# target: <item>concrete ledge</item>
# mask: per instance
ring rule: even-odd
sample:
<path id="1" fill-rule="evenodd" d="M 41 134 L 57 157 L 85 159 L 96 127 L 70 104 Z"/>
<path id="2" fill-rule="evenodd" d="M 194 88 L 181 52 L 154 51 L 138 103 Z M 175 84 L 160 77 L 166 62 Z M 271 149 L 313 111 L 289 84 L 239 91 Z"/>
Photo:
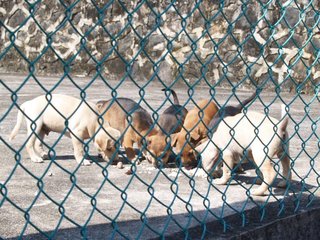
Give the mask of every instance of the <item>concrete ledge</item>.
<path id="1" fill-rule="evenodd" d="M 301 239 L 316 240 L 320 239 L 320 199 L 316 199 L 312 201 L 312 207 L 305 207 L 294 214 L 292 214 L 295 207 L 293 202 L 289 200 L 286 201 L 285 206 L 286 210 L 283 216 L 278 217 L 279 205 L 276 203 L 272 203 L 264 209 L 268 213 L 262 221 L 260 221 L 260 211 L 258 207 L 245 211 L 247 222 L 247 226 L 241 227 L 240 217 L 236 215 L 232 215 L 223 219 L 229 224 L 229 228 L 225 233 L 220 222 L 216 221 L 206 224 L 206 228 L 205 239 L 281 239 L 283 240 L 288 239 L 292 240 Z M 192 239 L 200 239 L 204 232 L 204 227 L 199 226 L 189 229 L 188 236 Z M 186 233 L 180 232 L 169 236 L 165 239 L 183 239 L 186 237 Z M 304 198 L 299 204 L 303 205 L 308 204 L 308 199 Z"/>

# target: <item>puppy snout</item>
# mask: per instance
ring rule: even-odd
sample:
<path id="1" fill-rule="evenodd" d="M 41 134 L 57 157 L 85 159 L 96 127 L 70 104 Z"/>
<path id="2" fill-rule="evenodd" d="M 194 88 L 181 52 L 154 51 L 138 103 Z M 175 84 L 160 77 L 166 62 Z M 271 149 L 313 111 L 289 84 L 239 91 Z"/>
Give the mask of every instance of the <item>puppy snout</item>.
<path id="1" fill-rule="evenodd" d="M 106 150 L 108 151 L 101 152 L 97 155 L 100 157 L 105 161 L 108 162 L 111 160 L 112 161 L 118 161 L 119 159 L 119 155 L 117 151 L 110 151 Z"/>

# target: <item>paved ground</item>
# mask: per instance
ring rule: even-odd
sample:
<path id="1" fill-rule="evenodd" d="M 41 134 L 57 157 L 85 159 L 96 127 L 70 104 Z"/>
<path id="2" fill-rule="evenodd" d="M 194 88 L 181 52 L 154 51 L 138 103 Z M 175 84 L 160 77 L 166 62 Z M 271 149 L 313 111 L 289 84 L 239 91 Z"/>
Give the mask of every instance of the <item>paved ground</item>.
<path id="1" fill-rule="evenodd" d="M 281 93 L 281 97 L 285 103 L 291 103 L 290 108 L 291 119 L 289 130 L 291 138 L 291 151 L 293 174 L 293 182 L 286 197 L 282 189 L 273 188 L 270 196 L 250 198 L 246 194 L 246 189 L 258 187 L 253 182 L 255 175 L 253 168 L 247 169 L 245 173 L 236 177 L 237 180 L 227 187 L 213 185 L 210 179 L 199 168 L 195 171 L 173 168 L 158 170 L 144 161 L 137 168 L 135 175 L 125 175 L 130 166 L 126 164 L 124 169 L 118 169 L 114 166 L 109 166 L 104 162 L 98 162 L 91 166 L 78 168 L 72 154 L 72 146 L 69 139 L 63 138 L 55 145 L 59 134 L 51 134 L 45 139 L 50 146 L 54 145 L 58 159 L 40 164 L 31 163 L 24 149 L 20 149 L 25 140 L 25 126 L 20 130 L 19 134 L 12 143 L 7 142 L 9 134 L 16 120 L 17 108 L 10 110 L 11 102 L 11 94 L 0 84 L 0 134 L 1 138 L 0 149 L 0 181 L 1 185 L 0 206 L 0 238 L 15 238 L 22 234 L 28 239 L 45 238 L 38 234 L 40 230 L 49 234 L 55 234 L 54 229 L 59 228 L 56 237 L 62 239 L 76 239 L 81 237 L 79 226 L 88 226 L 85 233 L 92 239 L 99 239 L 112 236 L 116 238 L 126 237 L 131 238 L 141 237 L 143 239 L 168 235 L 204 223 L 216 220 L 229 215 L 236 215 L 240 217 L 243 210 L 268 205 L 275 201 L 278 213 L 282 208 L 282 199 L 294 203 L 297 208 L 303 208 L 305 203 L 299 205 L 300 199 L 310 199 L 319 197 L 319 173 L 320 167 L 317 158 L 319 151 L 318 128 L 319 100 L 313 101 L 312 96 Z M 165 99 L 164 94 L 160 90 L 163 86 L 157 82 L 145 86 L 145 93 L 140 91 L 149 107 L 143 101 L 142 105 L 150 112 L 157 110 L 161 113 L 168 105 L 168 101 L 162 108 L 158 109 Z M 250 109 L 264 112 L 265 106 L 269 107 L 270 116 L 280 117 L 280 100 L 275 93 L 263 91 Z M 87 99 L 94 102 L 101 99 L 108 99 L 112 96 L 110 90 L 101 80 L 97 80 L 86 89 Z M 30 78 L 18 92 L 19 104 L 45 92 L 34 80 Z M 118 96 L 125 96 L 140 101 L 138 86 L 128 81 L 119 86 L 117 92 Z M 65 79 L 52 92 L 79 96 L 80 91 L 69 79 Z M 1 79 L 13 90 L 18 89 L 25 80 L 23 76 L 0 75 Z M 219 104 L 225 104 L 232 91 L 218 88 L 215 92 L 215 98 Z M 209 87 L 196 87 L 193 97 L 196 100 L 209 97 Z M 174 86 L 182 104 L 188 99 L 188 88 L 184 86 Z M 52 89 L 58 78 L 39 78 L 45 89 Z M 74 82 L 82 89 L 90 82 L 88 78 L 75 78 Z M 249 95 L 251 91 L 237 90 L 236 94 L 241 100 Z M 241 221 L 226 223 L 232 227 L 241 226 Z M 93 146 L 89 149 L 93 157 L 97 154 Z M 228 103 L 236 103 L 236 98 L 232 97 Z M 110 82 L 111 86 L 116 86 L 117 82 Z M 193 105 L 189 102 L 187 106 L 189 110 Z M 14 157 L 21 157 L 18 163 Z M 15 155 L 15 151 L 19 151 L 20 155 Z M 207 229 L 212 232 L 219 229 Z"/>

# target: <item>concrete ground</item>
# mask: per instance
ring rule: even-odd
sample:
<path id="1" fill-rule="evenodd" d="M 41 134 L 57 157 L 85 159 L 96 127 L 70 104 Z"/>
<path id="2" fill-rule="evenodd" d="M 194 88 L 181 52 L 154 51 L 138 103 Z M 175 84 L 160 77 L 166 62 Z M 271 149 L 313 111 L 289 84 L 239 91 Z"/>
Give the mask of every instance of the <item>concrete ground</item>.
<path id="1" fill-rule="evenodd" d="M 55 160 L 39 164 L 31 162 L 25 150 L 21 148 L 27 138 L 24 124 L 14 141 L 9 142 L 8 137 L 16 121 L 17 107 L 11 108 L 11 94 L 1 83 L 0 88 L 0 185 L 1 189 L 0 202 L 0 237 L 5 238 L 43 239 L 53 236 L 57 239 L 76 239 L 84 237 L 91 239 L 112 238 L 118 239 L 127 238 L 139 238 L 143 239 L 158 238 L 163 236 L 183 238 L 188 236 L 187 230 L 197 226 L 201 228 L 193 238 L 200 238 L 204 231 L 207 235 L 214 236 L 215 231 L 223 238 L 223 230 L 228 230 L 248 224 L 258 224 L 268 218 L 274 220 L 284 213 L 289 215 L 312 206 L 313 201 L 319 197 L 319 164 L 317 160 L 319 152 L 318 127 L 320 104 L 314 96 L 283 93 L 278 97 L 275 92 L 262 91 L 250 109 L 262 112 L 268 108 L 271 116 L 280 117 L 280 101 L 290 104 L 290 113 L 291 119 L 289 128 L 291 156 L 291 166 L 293 170 L 293 181 L 289 188 L 285 190 L 274 187 L 267 197 L 251 197 L 247 191 L 258 187 L 254 182 L 256 174 L 253 168 L 247 165 L 245 173 L 236 175 L 230 186 L 216 186 L 208 176 L 200 169 L 188 171 L 183 168 L 175 168 L 155 169 L 145 161 L 134 167 L 136 174 L 130 175 L 125 174 L 132 165 L 126 163 L 124 169 L 99 161 L 94 147 L 90 145 L 90 154 L 98 161 L 90 166 L 78 168 L 74 159 L 71 141 L 65 137 L 58 141 L 59 134 L 50 134 L 46 139 L 48 145 L 53 146 L 57 156 Z M 91 84 L 89 78 L 74 77 L 74 82 L 66 78 L 54 88 L 59 79 L 54 77 L 43 77 L 39 78 L 42 88 L 33 78 L 26 81 L 24 76 L 0 75 L 0 79 L 14 91 L 18 90 L 18 104 L 45 93 L 45 89 L 53 92 L 71 95 L 76 97 L 80 97 L 80 89 L 86 88 L 86 99 L 93 102 L 98 100 L 111 98 L 111 91 L 102 80 L 98 79 Z M 162 112 L 169 104 L 161 90 L 163 86 L 158 82 L 133 84 L 129 80 L 118 86 L 118 82 L 110 81 L 111 87 L 117 87 L 117 96 L 128 97 L 138 101 L 143 97 L 142 105 L 151 113 L 155 111 Z M 236 97 L 229 98 L 233 92 L 228 89 L 216 88 L 214 97 L 219 104 L 231 103 L 236 105 L 237 101 Z M 209 87 L 195 87 L 192 97 L 195 101 L 211 96 Z M 181 103 L 185 103 L 191 93 L 185 85 L 172 87 L 177 91 Z M 237 89 L 235 93 L 240 100 L 252 93 L 248 90 Z M 254 213 L 257 222 L 250 222 L 250 209 L 259 209 Z M 189 101 L 187 105 L 188 110 L 194 105 Z M 270 213 L 267 206 L 273 206 Z M 144 86 L 144 92 L 138 88 Z M 209 225 L 213 222 L 219 223 L 215 225 Z"/>

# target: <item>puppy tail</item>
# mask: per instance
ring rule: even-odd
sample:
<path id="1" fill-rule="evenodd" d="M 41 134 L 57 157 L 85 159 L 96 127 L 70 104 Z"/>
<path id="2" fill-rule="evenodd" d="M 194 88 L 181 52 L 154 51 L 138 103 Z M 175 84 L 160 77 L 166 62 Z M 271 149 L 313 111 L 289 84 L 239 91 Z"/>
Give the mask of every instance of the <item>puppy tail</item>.
<path id="1" fill-rule="evenodd" d="M 278 128 L 280 132 L 285 132 L 289 121 L 289 117 L 286 110 L 286 106 L 287 105 L 283 104 L 281 106 L 281 119 L 279 123 L 278 124 Z"/>
<path id="2" fill-rule="evenodd" d="M 23 113 L 20 111 L 24 111 L 24 107 L 22 104 L 19 111 L 18 110 L 17 118 L 17 122 L 12 131 L 9 137 L 9 141 L 12 141 L 14 139 L 18 132 L 21 126 L 23 119 Z"/>
<path id="3" fill-rule="evenodd" d="M 179 105 L 179 101 L 177 95 L 175 91 L 171 89 L 167 89 L 166 88 L 162 89 L 162 91 L 166 91 L 169 90 L 173 96 L 174 102 L 175 105 Z"/>
<path id="4" fill-rule="evenodd" d="M 239 111 L 240 113 L 243 108 L 245 106 L 253 100 L 256 96 L 256 92 L 254 92 L 251 96 L 244 100 L 240 103 L 238 104 L 236 108 L 240 110 Z"/>

